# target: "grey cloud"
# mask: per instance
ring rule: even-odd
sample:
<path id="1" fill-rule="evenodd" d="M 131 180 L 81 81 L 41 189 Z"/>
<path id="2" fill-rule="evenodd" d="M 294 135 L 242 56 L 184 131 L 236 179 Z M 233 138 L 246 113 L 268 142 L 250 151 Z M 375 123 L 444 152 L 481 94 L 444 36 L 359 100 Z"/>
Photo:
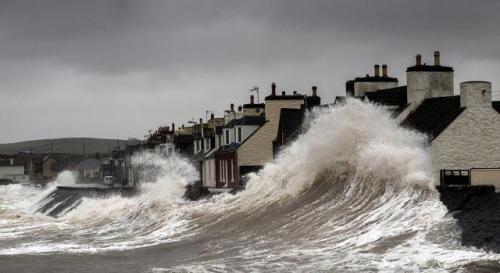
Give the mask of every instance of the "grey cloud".
<path id="1" fill-rule="evenodd" d="M 378 1 L 284 0 L 243 1 L 227 0 L 128 1 L 124 0 L 54 0 L 48 1 L 0 0 L 0 95 L 23 105 L 22 109 L 10 106 L 0 110 L 0 127 L 9 129 L 0 133 L 0 141 L 64 135 L 81 136 L 141 136 L 150 126 L 173 121 L 179 123 L 203 115 L 206 109 L 221 111 L 231 102 L 238 103 L 248 98 L 248 88 L 256 84 L 266 92 L 271 81 L 277 81 L 280 89 L 307 91 L 311 85 L 318 85 L 325 102 L 343 93 L 345 80 L 370 72 L 373 63 L 388 63 L 391 73 L 404 82 L 404 68 L 411 64 L 416 53 L 422 53 L 428 63 L 433 50 L 441 49 L 443 63 L 455 66 L 457 79 L 481 79 L 496 82 L 499 78 L 500 53 L 497 49 L 500 39 L 498 12 L 500 5 L 499 1 L 431 0 L 418 1 L 382 0 Z M 123 127 L 119 113 L 127 108 L 129 123 Z M 32 122 L 43 108 L 49 109 L 46 118 Z M 91 113 L 85 110 L 88 103 L 93 104 Z M 20 124 L 31 124 L 29 131 Z M 68 118 L 58 118 L 59 112 Z M 15 121 L 4 117 L 15 116 Z"/>

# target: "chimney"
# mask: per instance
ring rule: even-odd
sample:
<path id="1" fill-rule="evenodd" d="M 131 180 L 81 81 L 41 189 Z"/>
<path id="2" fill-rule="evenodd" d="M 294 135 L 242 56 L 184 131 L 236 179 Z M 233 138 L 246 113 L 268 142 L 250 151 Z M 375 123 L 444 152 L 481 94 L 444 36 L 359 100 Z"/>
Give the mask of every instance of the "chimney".
<path id="1" fill-rule="evenodd" d="M 284 91 L 283 90 L 281 95 L 283 96 L 286 96 L 286 92 Z"/>
<path id="2" fill-rule="evenodd" d="M 175 123 L 172 123 L 172 131 L 175 131 Z"/>
<path id="3" fill-rule="evenodd" d="M 234 105 L 232 102 L 230 105 L 230 112 L 234 112 Z"/>
<path id="4" fill-rule="evenodd" d="M 293 91 L 293 95 L 297 95 L 297 91 Z"/>
<path id="5" fill-rule="evenodd" d="M 242 107 L 240 104 L 238 107 L 238 112 L 241 112 L 243 108 Z"/>
<path id="6" fill-rule="evenodd" d="M 419 66 L 422 64 L 422 58 L 421 54 L 417 54 L 416 57 L 416 65 Z"/>
<path id="7" fill-rule="evenodd" d="M 435 51 L 434 54 L 434 65 L 436 66 L 440 66 L 440 53 L 439 51 Z"/>
<path id="8" fill-rule="evenodd" d="M 210 119 L 211 118 L 213 121 L 214 117 L 214 113 L 211 113 Z"/>
<path id="9" fill-rule="evenodd" d="M 274 96 L 276 95 L 276 85 L 274 81 L 271 86 L 271 95 Z"/>
<path id="10" fill-rule="evenodd" d="M 12 158 L 10 158 L 10 166 L 13 166 L 14 164 L 14 159 Z"/>
<path id="11" fill-rule="evenodd" d="M 252 94 L 250 97 L 250 104 L 254 104 L 254 97 Z"/>
<path id="12" fill-rule="evenodd" d="M 200 125 L 203 125 L 203 119 L 201 117 L 199 120 Z"/>
<path id="13" fill-rule="evenodd" d="M 484 106 L 491 107 L 492 95 L 492 87 L 491 82 L 483 81 L 469 81 L 460 83 L 460 106 L 463 107 L 480 106 Z"/>
<path id="14" fill-rule="evenodd" d="M 182 127 L 182 129 L 183 131 L 185 127 L 183 123 L 181 129 Z"/>
<path id="15" fill-rule="evenodd" d="M 384 78 L 387 78 L 388 77 L 388 73 L 387 69 L 388 71 L 388 67 L 385 63 L 383 66 L 382 64 L 382 74 Z"/>
<path id="16" fill-rule="evenodd" d="M 375 65 L 374 66 L 374 77 L 378 77 L 380 76 L 379 71 L 380 66 L 377 64 Z"/>

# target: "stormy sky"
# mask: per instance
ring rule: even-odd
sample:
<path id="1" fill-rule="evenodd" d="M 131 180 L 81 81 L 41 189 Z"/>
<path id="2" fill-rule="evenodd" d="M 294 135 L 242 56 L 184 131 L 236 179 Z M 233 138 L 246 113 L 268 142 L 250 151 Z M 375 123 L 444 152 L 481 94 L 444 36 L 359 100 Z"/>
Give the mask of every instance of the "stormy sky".
<path id="1" fill-rule="evenodd" d="M 98 137 L 115 138 L 142 137 L 148 130 L 174 122 L 178 125 L 192 119 L 205 118 L 205 111 L 209 110 L 220 116 L 232 101 L 237 105 L 248 101 L 250 87 L 259 86 L 262 98 L 269 93 L 271 81 L 277 82 L 278 90 L 309 92 L 311 86 L 316 84 L 324 102 L 331 102 L 335 96 L 345 94 L 345 80 L 372 72 L 373 64 L 388 64 L 390 74 L 399 78 L 401 85 L 405 84 L 405 68 L 413 64 L 415 54 L 422 53 L 425 62 L 431 63 L 433 50 L 441 50 L 442 64 L 455 67 L 455 93 L 459 82 L 469 80 L 487 80 L 493 82 L 493 89 L 498 91 L 500 82 L 500 1 L 457 1 L 347 0 L 343 1 L 325 0 L 244 0 L 199 0 L 137 1 L 115 0 L 31 0 L 0 1 L 0 143 L 32 139 L 60 137 Z"/>

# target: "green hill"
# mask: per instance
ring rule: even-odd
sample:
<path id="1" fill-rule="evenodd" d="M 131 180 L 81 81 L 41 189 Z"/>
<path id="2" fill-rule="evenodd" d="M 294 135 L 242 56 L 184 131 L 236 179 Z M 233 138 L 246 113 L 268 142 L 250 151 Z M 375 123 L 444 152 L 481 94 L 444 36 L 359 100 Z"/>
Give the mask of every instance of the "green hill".
<path id="1" fill-rule="evenodd" d="M 60 138 L 58 139 L 49 139 L 25 141 L 14 143 L 0 144 L 0 154 L 16 154 L 20 152 L 30 151 L 37 154 L 50 153 L 84 154 L 83 153 L 85 149 L 85 154 L 94 154 L 98 152 L 102 154 L 109 154 L 111 150 L 118 146 L 123 149 L 128 144 L 132 145 L 141 142 L 136 139 L 123 140 L 111 139 L 87 138 Z"/>

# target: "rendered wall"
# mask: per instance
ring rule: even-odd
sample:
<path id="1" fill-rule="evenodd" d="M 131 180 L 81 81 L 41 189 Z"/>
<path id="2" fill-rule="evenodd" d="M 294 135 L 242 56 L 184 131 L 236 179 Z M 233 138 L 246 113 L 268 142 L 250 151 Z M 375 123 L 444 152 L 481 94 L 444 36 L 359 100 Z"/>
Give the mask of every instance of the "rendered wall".
<path id="1" fill-rule="evenodd" d="M 468 107 L 431 143 L 432 168 L 433 176 L 435 183 L 439 183 L 439 170 L 444 169 L 500 168 L 500 114 L 493 109 L 491 105 L 483 104 Z"/>
<path id="2" fill-rule="evenodd" d="M 273 148 L 272 141 L 274 141 L 277 135 L 280 114 L 282 108 L 286 108 L 299 109 L 304 102 L 302 98 L 301 100 L 270 100 L 266 101 L 266 118 L 267 122 L 262 126 L 247 140 L 239 147 L 237 154 L 238 161 L 238 166 L 262 166 L 273 159 Z"/>
<path id="3" fill-rule="evenodd" d="M 471 185 L 494 185 L 498 190 L 500 187 L 500 167 L 497 169 L 472 169 L 470 173 L 471 177 Z"/>
<path id="4" fill-rule="evenodd" d="M 408 103 L 415 104 L 419 104 L 424 98 L 435 97 L 439 97 L 454 96 L 454 76 L 453 72 L 412 71 L 407 72 L 407 93 Z"/>

